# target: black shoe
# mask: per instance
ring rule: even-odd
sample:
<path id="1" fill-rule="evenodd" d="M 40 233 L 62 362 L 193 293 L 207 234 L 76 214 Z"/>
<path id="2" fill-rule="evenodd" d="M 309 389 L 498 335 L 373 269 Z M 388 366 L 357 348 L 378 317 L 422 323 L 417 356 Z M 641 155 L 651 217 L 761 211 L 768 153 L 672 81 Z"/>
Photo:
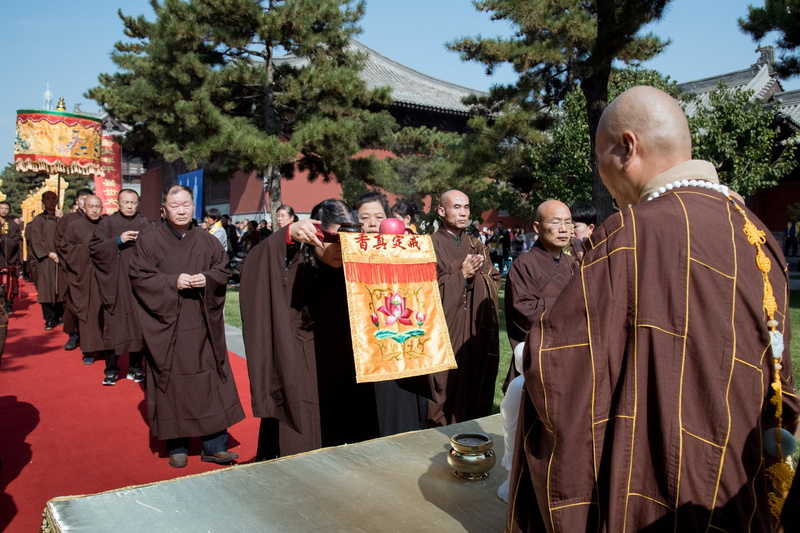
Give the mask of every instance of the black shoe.
<path id="1" fill-rule="evenodd" d="M 104 379 L 102 383 L 102 385 L 107 386 L 114 386 L 116 383 L 117 379 L 117 375 L 115 374 L 107 374 Z"/>
<path id="2" fill-rule="evenodd" d="M 94 355 L 90 354 L 85 354 L 82 359 L 83 364 L 86 365 L 90 365 L 94 363 L 95 359 Z"/>
<path id="3" fill-rule="evenodd" d="M 78 333 L 70 335 L 68 340 L 64 347 L 65 350 L 70 351 L 76 349 L 80 343 L 79 337 Z"/>
<path id="4" fill-rule="evenodd" d="M 57 324 L 53 321 L 47 321 L 45 325 L 45 331 L 50 331 L 55 329 L 56 325 Z"/>
<path id="5" fill-rule="evenodd" d="M 140 383 L 145 381 L 145 377 L 142 371 L 137 369 L 138 370 L 129 370 L 127 377 L 128 380 L 132 380 L 136 383 Z"/>

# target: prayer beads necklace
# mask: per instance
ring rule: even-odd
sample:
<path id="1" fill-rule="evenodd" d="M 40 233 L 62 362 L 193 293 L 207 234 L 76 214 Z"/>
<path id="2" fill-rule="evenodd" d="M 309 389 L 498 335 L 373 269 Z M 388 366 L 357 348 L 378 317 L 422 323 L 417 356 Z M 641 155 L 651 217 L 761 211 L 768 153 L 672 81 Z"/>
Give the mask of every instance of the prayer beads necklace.
<path id="1" fill-rule="evenodd" d="M 697 179 L 685 180 L 677 180 L 659 188 L 658 190 L 652 193 L 647 197 L 647 201 L 652 200 L 669 191 L 676 188 L 689 187 L 696 187 L 714 190 L 720 192 L 726 196 L 728 196 L 728 187 L 724 185 L 718 184 L 703 180 L 695 180 Z"/>

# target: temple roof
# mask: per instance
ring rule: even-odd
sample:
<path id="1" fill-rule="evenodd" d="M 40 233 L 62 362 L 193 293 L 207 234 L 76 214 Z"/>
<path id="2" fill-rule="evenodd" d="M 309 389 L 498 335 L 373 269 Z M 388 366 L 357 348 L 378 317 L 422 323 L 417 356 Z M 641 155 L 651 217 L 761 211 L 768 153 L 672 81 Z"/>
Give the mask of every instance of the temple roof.
<path id="1" fill-rule="evenodd" d="M 709 105 L 711 92 L 717 89 L 717 85 L 721 81 L 725 82 L 729 90 L 742 90 L 754 92 L 753 99 L 765 102 L 776 92 L 781 90 L 780 84 L 772 69 L 772 64 L 761 60 L 747 69 L 679 84 L 679 89 L 683 92 L 693 93 L 697 96 L 696 100 L 686 105 L 685 110 L 688 116 L 693 116 L 699 107 Z"/>
<path id="2" fill-rule="evenodd" d="M 429 109 L 450 113 L 467 114 L 470 108 L 462 103 L 462 99 L 471 95 L 485 96 L 487 93 L 444 81 L 422 73 L 401 64 L 374 51 L 352 38 L 349 46 L 351 50 L 366 54 L 365 66 L 360 75 L 368 89 L 384 86 L 390 87 L 395 105 Z M 290 64 L 301 65 L 305 59 L 289 54 L 275 59 L 276 62 L 286 62 Z"/>
<path id="3" fill-rule="evenodd" d="M 800 90 L 795 90 L 776 94 L 773 98 L 780 103 L 779 113 L 790 121 L 796 130 L 800 130 Z"/>

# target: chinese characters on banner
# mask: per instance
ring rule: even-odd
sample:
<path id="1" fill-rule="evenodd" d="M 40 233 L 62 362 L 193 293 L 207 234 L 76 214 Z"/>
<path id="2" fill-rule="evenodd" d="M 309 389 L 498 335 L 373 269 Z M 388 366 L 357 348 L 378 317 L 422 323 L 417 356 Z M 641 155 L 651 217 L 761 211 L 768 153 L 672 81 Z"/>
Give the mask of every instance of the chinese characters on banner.
<path id="1" fill-rule="evenodd" d="M 121 189 L 122 183 L 122 171 L 121 167 L 122 161 L 120 144 L 116 143 L 113 136 L 104 136 L 102 137 L 101 154 L 101 161 L 103 174 L 95 175 L 95 194 L 101 199 L 103 206 L 103 214 L 110 215 L 118 210 L 118 194 Z"/>
<path id="2" fill-rule="evenodd" d="M 355 361 L 357 383 L 383 381 L 427 374 L 457 368 L 443 312 L 436 271 L 436 258 L 430 235 L 409 235 L 340 233 L 345 275 L 351 331 Z"/>

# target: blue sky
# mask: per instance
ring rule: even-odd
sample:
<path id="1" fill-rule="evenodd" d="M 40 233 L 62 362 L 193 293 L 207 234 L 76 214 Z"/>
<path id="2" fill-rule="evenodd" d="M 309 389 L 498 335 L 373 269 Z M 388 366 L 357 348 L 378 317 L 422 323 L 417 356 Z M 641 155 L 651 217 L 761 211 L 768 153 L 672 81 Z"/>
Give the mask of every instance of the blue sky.
<path id="1" fill-rule="evenodd" d="M 56 100 L 64 96 L 69 112 L 77 102 L 84 111 L 98 112 L 97 103 L 83 97 L 84 91 L 97 84 L 98 73 L 115 71 L 110 56 L 114 42 L 125 39 L 117 11 L 121 7 L 125 14 L 153 16 L 148 0 L 79 0 L 69 3 L 53 0 L 27 0 L 5 4 L 0 19 L 0 72 L 4 73 L 0 93 L 0 169 L 13 160 L 14 123 L 17 109 L 41 108 L 47 82 Z M 359 40 L 379 53 L 429 75 L 468 87 L 485 90 L 495 83 L 505 83 L 514 79 L 510 69 L 501 69 L 490 79 L 479 64 L 463 63 L 458 55 L 445 49 L 445 43 L 464 36 L 508 34 L 510 28 L 503 23 L 491 21 L 486 13 L 477 12 L 469 0 L 367 0 L 367 13 L 361 23 L 363 30 Z M 757 60 L 756 43 L 738 30 L 737 19 L 746 15 L 748 4 L 763 5 L 763 0 L 673 0 L 662 20 L 647 29 L 673 42 L 665 53 L 646 64 L 680 82 L 690 81 L 746 68 Z M 800 79 L 782 83 L 785 90 L 800 90 Z"/>

